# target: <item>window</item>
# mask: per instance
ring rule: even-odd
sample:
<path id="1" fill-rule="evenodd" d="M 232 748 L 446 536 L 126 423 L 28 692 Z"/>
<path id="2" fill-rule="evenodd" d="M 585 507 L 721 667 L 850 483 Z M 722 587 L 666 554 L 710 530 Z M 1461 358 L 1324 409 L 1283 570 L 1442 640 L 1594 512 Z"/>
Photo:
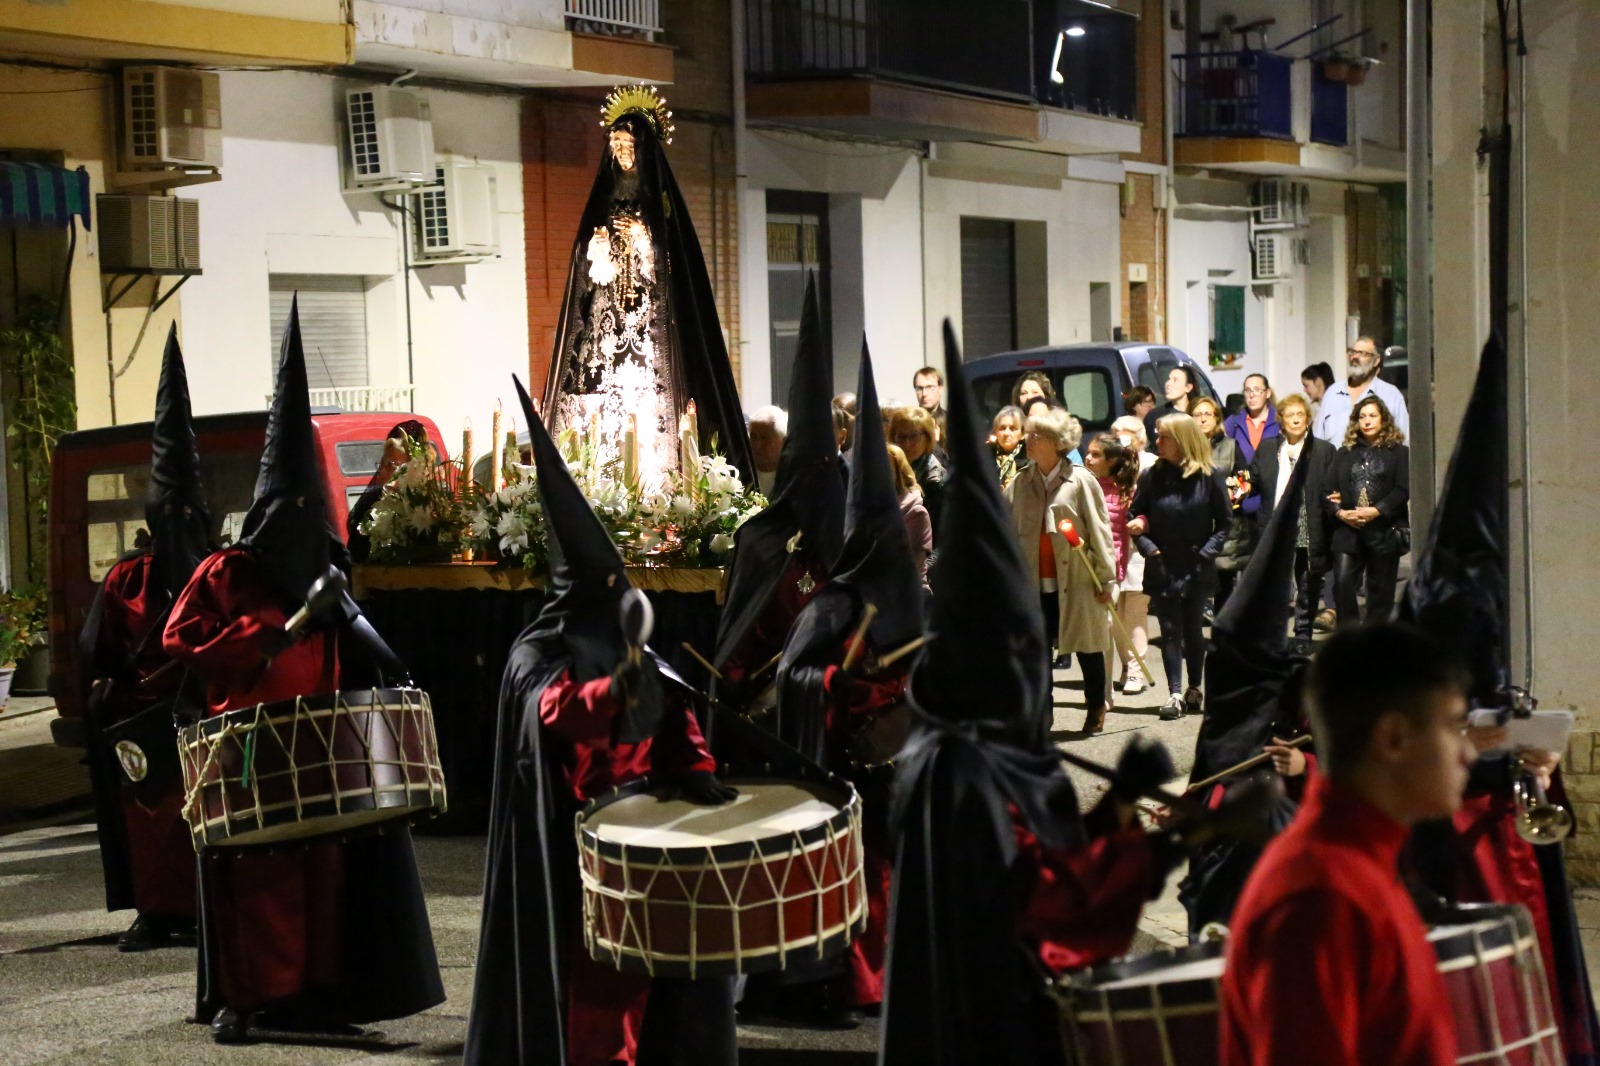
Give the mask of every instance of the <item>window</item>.
<path id="1" fill-rule="evenodd" d="M 964 217 L 961 221 L 961 277 L 963 354 L 970 359 L 1015 350 L 1017 346 L 1016 297 L 1016 225 L 1010 220 Z"/>
<path id="2" fill-rule="evenodd" d="M 1130 13 L 1118 11 L 1096 0 L 1057 0 L 1037 6 L 1036 49 L 1044 63 L 1043 76 L 1037 79 L 1042 103 L 1061 108 L 1131 120 L 1138 118 L 1138 18 Z"/>
<path id="3" fill-rule="evenodd" d="M 772 190 L 767 193 L 767 250 L 772 396 L 775 403 L 786 404 L 793 373 L 807 274 L 815 271 L 824 349 L 831 352 L 827 275 L 827 195 Z"/>
<path id="4" fill-rule="evenodd" d="M 98 469 L 88 474 L 85 530 L 90 580 L 98 583 L 121 556 L 145 546 L 149 538 L 145 520 L 145 499 L 151 469 L 148 461 Z M 232 544 L 240 534 L 243 518 L 252 501 L 260 457 L 253 454 L 206 455 L 202 449 L 201 476 L 212 521 L 212 535 L 218 547 Z"/>
<path id="5" fill-rule="evenodd" d="M 1056 382 L 1057 395 L 1072 415 L 1080 420 L 1086 431 L 1108 428 L 1113 418 L 1113 385 L 1109 374 L 1103 367 L 1071 368 L 1064 371 Z M 1116 406 L 1116 412 L 1120 415 L 1120 401 Z"/>
<path id="6" fill-rule="evenodd" d="M 351 275 L 272 275 L 269 282 L 271 306 L 271 366 L 276 367 L 282 335 L 287 324 L 291 301 L 298 295 L 301 330 L 310 389 L 368 386 L 368 363 L 365 278 Z"/>
<path id="7" fill-rule="evenodd" d="M 1242 364 L 1245 348 L 1245 319 L 1244 286 L 1212 285 L 1210 289 L 1211 299 L 1211 332 L 1209 350 L 1209 362 L 1212 367 L 1233 368 Z"/>

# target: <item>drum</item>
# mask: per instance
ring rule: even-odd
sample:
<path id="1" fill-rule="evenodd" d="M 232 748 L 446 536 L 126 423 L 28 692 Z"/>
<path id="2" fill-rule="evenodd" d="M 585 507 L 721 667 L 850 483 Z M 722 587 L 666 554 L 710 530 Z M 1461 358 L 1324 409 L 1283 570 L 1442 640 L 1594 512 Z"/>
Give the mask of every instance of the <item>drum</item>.
<path id="1" fill-rule="evenodd" d="M 871 717 L 851 734 L 847 749 L 852 768 L 856 770 L 872 770 L 892 764 L 908 740 L 913 722 L 913 716 L 908 704 L 901 700 Z"/>
<path id="2" fill-rule="evenodd" d="M 1219 987 L 1224 968 L 1223 943 L 1207 943 L 1145 955 L 1092 968 L 1055 984 L 1068 1061 L 1093 1066 L 1212 1066 L 1219 1061 L 1218 1025 Z"/>
<path id="3" fill-rule="evenodd" d="M 1218 1062 L 1219 986 L 1224 969 L 1223 944 L 1211 943 L 1155 953 L 1101 966 L 1063 979 L 1054 986 L 1069 1060 L 1087 1066 L 1147 1064 L 1154 1066 L 1211 1066 Z M 1528 912 L 1520 906 L 1481 905 L 1445 908 L 1428 934 L 1453 1006 L 1459 1064 L 1493 1064 L 1497 1066 L 1560 1066 L 1564 1063 L 1541 956 Z"/>
<path id="4" fill-rule="evenodd" d="M 577 826 L 585 943 L 593 958 L 626 970 L 689 978 L 783 970 L 793 959 L 822 960 L 842 951 L 865 924 L 867 913 L 859 798 L 848 785 L 768 779 L 729 781 L 740 793 L 729 805 L 705 806 L 667 797 L 642 780 L 593 803 L 578 816 Z"/>
<path id="5" fill-rule="evenodd" d="M 1497 1066 L 1560 1066 L 1565 1063 L 1542 958 L 1529 913 L 1521 906 L 1480 905 L 1449 908 L 1428 935 L 1439 959 L 1439 968 L 1451 999 L 1457 1036 L 1458 1063 L 1491 1063 Z"/>
<path id="6" fill-rule="evenodd" d="M 320 695 L 257 705 L 202 720 L 181 730 L 178 745 L 186 796 L 184 812 L 197 848 L 263 845 L 345 832 L 393 819 L 446 810 L 445 783 L 428 695 L 417 689 L 374 689 Z"/>

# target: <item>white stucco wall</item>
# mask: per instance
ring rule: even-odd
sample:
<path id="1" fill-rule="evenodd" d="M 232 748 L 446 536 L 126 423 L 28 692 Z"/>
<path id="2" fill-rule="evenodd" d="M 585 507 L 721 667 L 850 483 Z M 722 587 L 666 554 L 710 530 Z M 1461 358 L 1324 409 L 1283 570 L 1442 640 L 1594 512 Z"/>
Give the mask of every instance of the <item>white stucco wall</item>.
<path id="1" fill-rule="evenodd" d="M 342 194 L 337 119 L 343 90 L 354 83 L 322 75 L 282 72 L 224 72 L 222 80 L 226 162 L 222 181 L 185 191 L 201 201 L 203 275 L 189 280 L 183 292 L 182 330 L 195 409 L 201 413 L 260 408 L 271 386 L 268 279 L 272 273 L 355 274 L 368 278 L 369 381 L 376 386 L 408 381 L 402 243 L 407 237 L 396 213 L 383 208 L 375 194 Z M 517 97 L 430 90 L 436 150 L 473 158 L 496 167 L 501 255 L 485 263 L 420 268 L 409 279 L 417 411 L 432 417 L 452 441 L 470 414 L 482 440 L 496 398 L 515 411 L 511 373 L 527 374 L 528 350 L 519 135 Z"/>

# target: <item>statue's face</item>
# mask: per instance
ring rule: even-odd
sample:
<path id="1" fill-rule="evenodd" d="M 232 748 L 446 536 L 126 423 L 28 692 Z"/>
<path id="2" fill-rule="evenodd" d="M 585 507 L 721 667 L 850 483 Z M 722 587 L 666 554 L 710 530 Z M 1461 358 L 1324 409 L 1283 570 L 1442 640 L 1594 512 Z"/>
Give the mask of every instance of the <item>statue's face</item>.
<path id="1" fill-rule="evenodd" d="M 624 171 L 632 171 L 635 166 L 635 138 L 627 129 L 618 128 L 611 131 L 609 137 L 610 150 L 613 158 Z"/>

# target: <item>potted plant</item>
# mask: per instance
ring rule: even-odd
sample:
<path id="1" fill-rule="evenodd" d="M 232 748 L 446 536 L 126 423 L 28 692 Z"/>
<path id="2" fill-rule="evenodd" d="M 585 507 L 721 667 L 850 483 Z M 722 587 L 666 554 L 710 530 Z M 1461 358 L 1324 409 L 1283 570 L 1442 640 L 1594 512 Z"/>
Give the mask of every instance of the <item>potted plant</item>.
<path id="1" fill-rule="evenodd" d="M 46 601 L 43 589 L 24 589 L 0 592 L 0 710 L 5 709 L 18 659 L 29 653 L 44 634 L 45 628 Z"/>
<path id="2" fill-rule="evenodd" d="M 1365 82 L 1371 65 L 1371 60 L 1357 58 L 1349 63 L 1344 80 L 1347 85 L 1358 86 Z"/>
<path id="3" fill-rule="evenodd" d="M 1336 82 L 1346 82 L 1351 68 L 1351 59 L 1340 52 L 1333 52 L 1322 60 L 1322 70 L 1324 75 L 1328 80 Z"/>
<path id="4" fill-rule="evenodd" d="M 74 369 L 59 328 L 60 308 L 44 300 L 35 300 L 24 307 L 14 323 L 0 328 L 0 371 L 6 379 L 6 449 L 11 462 L 21 475 L 21 500 L 25 515 L 24 533 L 25 571 L 28 581 L 43 582 L 48 534 L 47 514 L 53 450 L 60 437 L 76 427 Z"/>

